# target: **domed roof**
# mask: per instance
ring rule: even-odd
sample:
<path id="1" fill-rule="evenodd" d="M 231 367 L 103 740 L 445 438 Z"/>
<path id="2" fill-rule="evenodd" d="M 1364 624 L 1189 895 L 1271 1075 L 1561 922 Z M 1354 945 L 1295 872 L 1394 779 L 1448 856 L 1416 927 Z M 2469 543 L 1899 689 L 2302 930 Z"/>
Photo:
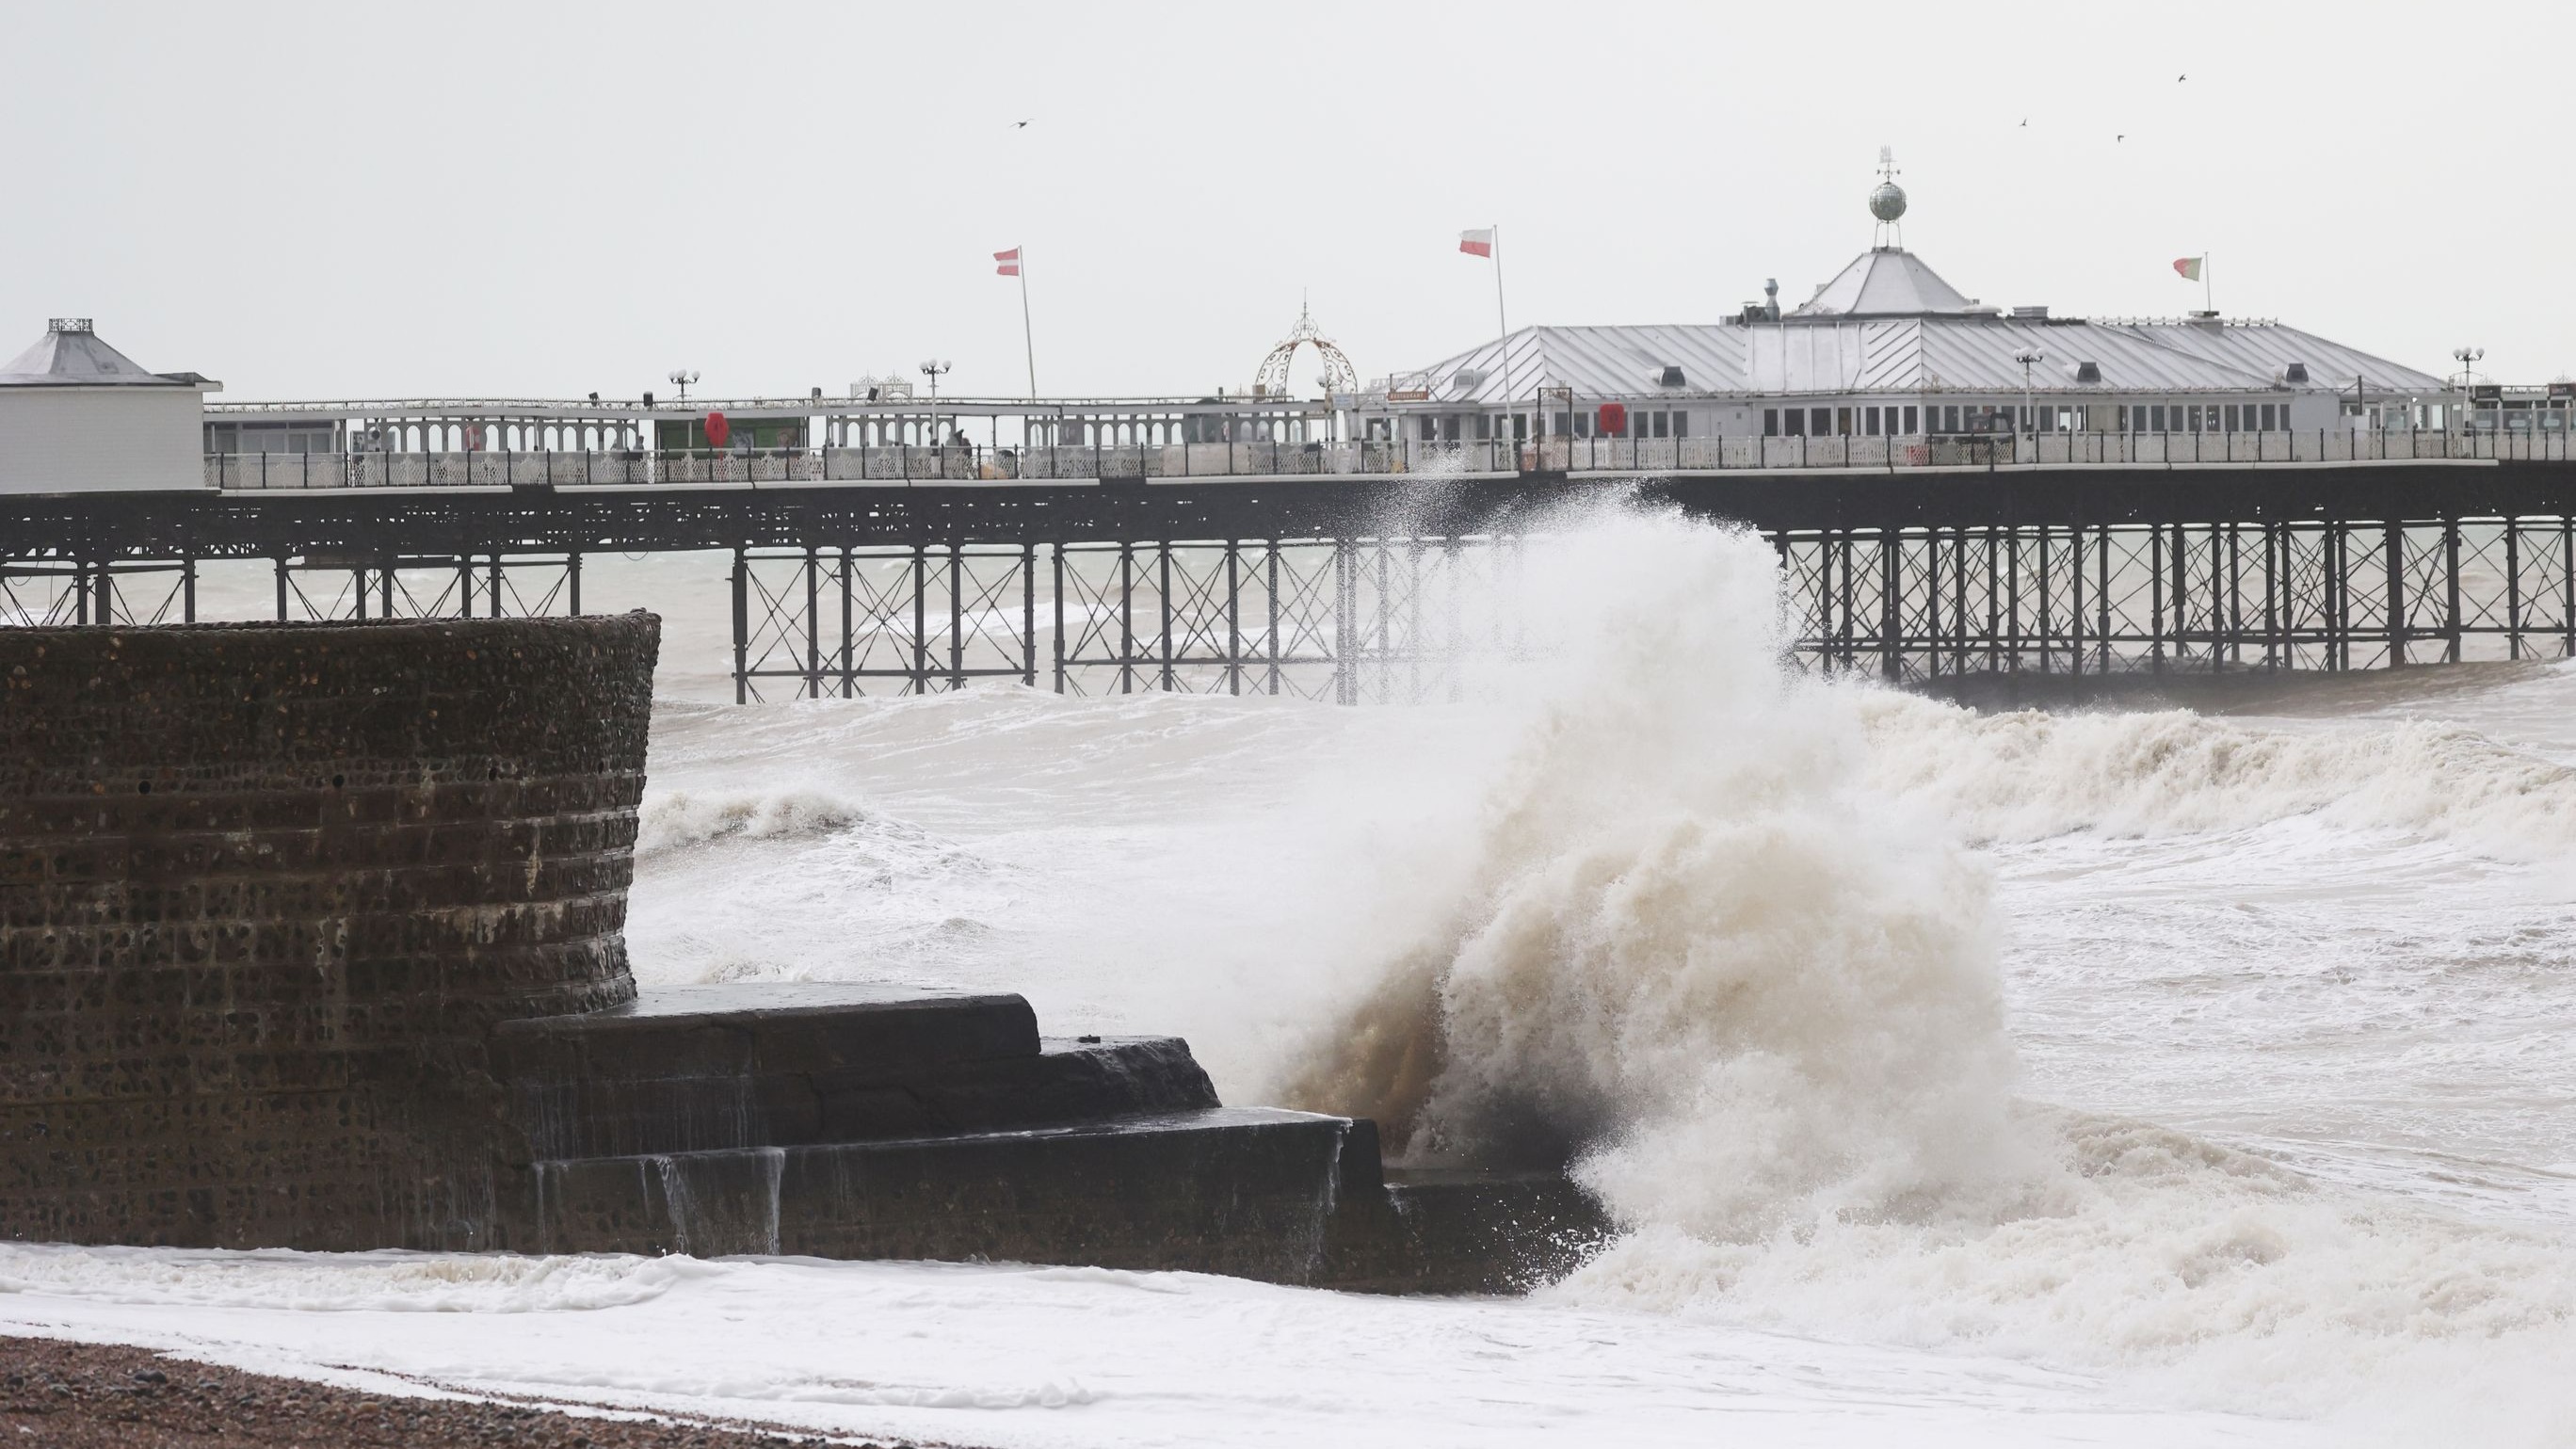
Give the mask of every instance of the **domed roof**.
<path id="1" fill-rule="evenodd" d="M 1793 318 L 1940 316 L 1982 315 L 1989 311 L 1953 288 L 1910 252 L 1896 247 L 1878 247 L 1862 254 L 1788 315 Z"/>

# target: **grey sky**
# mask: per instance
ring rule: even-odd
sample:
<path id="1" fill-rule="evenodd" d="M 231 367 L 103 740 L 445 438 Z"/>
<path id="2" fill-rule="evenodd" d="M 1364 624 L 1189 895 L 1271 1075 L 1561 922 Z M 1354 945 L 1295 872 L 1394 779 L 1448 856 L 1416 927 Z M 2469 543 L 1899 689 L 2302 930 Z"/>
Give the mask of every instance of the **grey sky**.
<path id="1" fill-rule="evenodd" d="M 1905 242 L 1972 297 L 2095 315 L 2173 315 L 2199 303 L 2170 260 L 2207 250 L 2221 310 L 2289 321 L 2434 373 L 2471 342 L 2500 379 L 2536 383 L 2576 371 L 2564 156 L 2576 7 L 2534 4 L 1774 5 L 278 5 L 5 3 L 10 42 L 0 56 L 11 216 L 0 232 L 0 356 L 59 314 L 94 315 L 104 336 L 149 366 L 221 376 L 231 397 L 638 393 L 685 364 L 712 396 L 796 392 L 950 357 L 950 392 L 1023 391 L 1019 298 L 988 253 L 1027 245 L 1042 390 L 1133 393 L 1243 387 L 1310 291 L 1316 318 L 1370 377 L 1435 360 L 1494 332 L 1491 272 L 1455 250 L 1458 229 L 1500 222 L 1514 324 L 1716 320 L 1777 276 L 1795 302 L 1870 240 L 1863 201 L 1879 144 L 1893 144 L 1914 202 Z"/>

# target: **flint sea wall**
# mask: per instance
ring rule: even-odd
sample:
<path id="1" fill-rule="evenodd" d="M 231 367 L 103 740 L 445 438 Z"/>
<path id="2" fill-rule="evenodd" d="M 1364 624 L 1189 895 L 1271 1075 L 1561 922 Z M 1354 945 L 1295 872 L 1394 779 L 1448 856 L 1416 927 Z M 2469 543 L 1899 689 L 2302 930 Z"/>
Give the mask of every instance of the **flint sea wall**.
<path id="1" fill-rule="evenodd" d="M 612 1008 L 635 996 L 621 936 L 645 757 L 658 620 L 636 614 L 575 619 L 0 630 L 0 1229 L 15 1239 L 322 1248 L 492 1246 L 503 1205 L 524 1196 L 529 1152 L 511 1123 L 487 1044 L 496 1022 Z"/>

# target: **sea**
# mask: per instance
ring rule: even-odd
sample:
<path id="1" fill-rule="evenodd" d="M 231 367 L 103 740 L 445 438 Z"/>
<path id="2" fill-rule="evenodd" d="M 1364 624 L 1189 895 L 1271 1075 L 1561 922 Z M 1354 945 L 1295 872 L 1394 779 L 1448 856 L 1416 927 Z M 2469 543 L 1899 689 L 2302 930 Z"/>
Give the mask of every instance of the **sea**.
<path id="1" fill-rule="evenodd" d="M 200 1358 L 407 1393 L 492 1392 L 613 1411 L 680 1411 L 951 1445 L 2576 1445 L 2576 665 L 2498 661 L 2345 676 L 2199 680 L 1977 708 L 1785 665 L 1772 553 L 1739 531 L 1613 510 L 1530 547 L 1510 605 L 1530 629 L 1510 657 L 1468 661 L 1454 699 L 1401 708 L 1157 692 L 1082 698 L 998 683 L 918 697 L 733 704 L 722 558 L 593 559 L 585 602 L 661 612 L 666 630 L 628 936 L 642 982 L 871 980 L 1022 991 L 1049 1030 L 1183 1034 L 1228 1100 L 1373 1115 L 1404 1159 L 1426 1165 L 1562 1161 L 1615 1215 L 1618 1237 L 1573 1275 L 1521 1298 L 1382 1298 L 1202 1277 L 1053 1266 L 0 1247 L 0 1328 L 157 1345 Z M 272 585 L 257 572 L 206 581 L 208 608 L 257 616 Z"/>

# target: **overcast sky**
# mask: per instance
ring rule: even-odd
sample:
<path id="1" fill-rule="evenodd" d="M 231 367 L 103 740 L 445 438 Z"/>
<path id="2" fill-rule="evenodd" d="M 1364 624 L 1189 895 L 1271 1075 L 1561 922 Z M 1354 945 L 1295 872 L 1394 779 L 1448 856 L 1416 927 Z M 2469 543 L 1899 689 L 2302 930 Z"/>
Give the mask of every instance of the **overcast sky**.
<path id="1" fill-rule="evenodd" d="M 1429 363 L 1495 332 L 1492 272 L 1455 249 L 1460 228 L 1500 223 L 1514 324 L 1718 321 L 1775 276 L 1796 302 L 1871 240 L 1864 204 L 1879 145 L 1893 145 L 1913 202 L 1904 241 L 1969 296 L 2095 316 L 2174 315 L 2200 302 L 2170 261 L 2206 251 L 2221 311 L 2283 320 L 2431 372 L 2474 343 L 2497 379 L 2537 383 L 2576 372 L 2576 295 L 2566 258 L 2576 5 L 2559 4 L 1716 4 L 826 5 L 154 5 L 3 0 L 8 223 L 0 228 L 0 357 L 59 314 L 84 315 L 145 366 L 220 376 L 230 397 L 637 394 L 686 365 L 709 396 L 781 395 L 950 358 L 946 392 L 1006 396 L 1026 389 L 1019 295 L 988 254 L 1025 243 L 1042 391 L 1137 395 L 1245 386 L 1305 297 L 1366 377 Z"/>

